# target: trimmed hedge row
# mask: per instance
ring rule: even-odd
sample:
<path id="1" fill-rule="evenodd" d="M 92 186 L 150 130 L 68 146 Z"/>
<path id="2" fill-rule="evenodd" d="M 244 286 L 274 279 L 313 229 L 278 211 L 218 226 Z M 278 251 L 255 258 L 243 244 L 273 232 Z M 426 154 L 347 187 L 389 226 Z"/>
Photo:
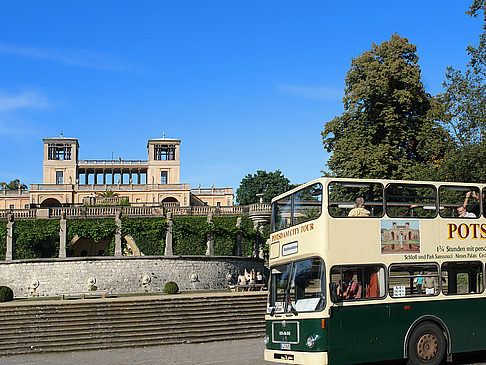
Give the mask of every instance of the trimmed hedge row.
<path id="1" fill-rule="evenodd" d="M 253 229 L 253 222 L 247 217 L 242 217 L 241 228 L 236 227 L 237 217 L 213 217 L 213 223 L 209 224 L 206 217 L 176 216 L 173 219 L 173 251 L 175 255 L 204 255 L 206 251 L 207 235 L 212 232 L 214 240 L 214 254 L 220 256 L 229 256 L 237 254 L 236 239 L 238 232 L 242 234 L 242 256 L 251 256 L 253 249 L 253 245 L 257 239 L 260 245 L 264 244 L 268 233 L 260 234 Z M 37 219 L 39 220 L 19 220 L 15 222 L 14 231 L 15 238 L 14 255 L 15 259 L 49 258 L 58 257 L 59 247 L 59 220 Z M 129 235 L 133 238 L 141 252 L 145 255 L 164 255 L 167 224 L 165 217 L 159 218 L 134 218 L 122 217 L 122 237 Z M 70 242 L 76 235 L 82 238 L 90 238 L 97 242 L 102 239 L 111 239 L 111 243 L 105 255 L 114 255 L 114 238 L 116 230 L 115 220 L 111 218 L 99 219 L 67 219 L 67 249 L 69 253 Z M 6 221 L 1 221 L 0 226 L 0 259 L 5 259 L 6 245 Z"/>

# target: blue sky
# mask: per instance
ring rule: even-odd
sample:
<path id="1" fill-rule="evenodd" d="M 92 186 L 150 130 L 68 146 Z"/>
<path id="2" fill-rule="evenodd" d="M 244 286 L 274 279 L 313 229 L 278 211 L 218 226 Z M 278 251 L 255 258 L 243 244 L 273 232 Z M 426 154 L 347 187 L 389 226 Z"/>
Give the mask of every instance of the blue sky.
<path id="1" fill-rule="evenodd" d="M 182 139 L 181 154 L 181 181 L 196 185 L 237 188 L 244 175 L 259 170 L 273 171 L 279 169 L 294 183 L 301 183 L 320 176 L 328 156 L 322 148 L 321 132 L 325 123 L 341 113 L 344 80 L 352 58 L 370 49 L 373 42 L 379 44 L 396 32 L 417 46 L 424 84 L 429 93 L 436 94 L 442 91 L 445 68 L 451 65 L 460 69 L 468 63 L 465 49 L 481 33 L 481 20 L 468 17 L 465 13 L 470 2 L 457 0 L 345 2 L 315 1 L 77 1 L 47 1 L 38 2 L 18 0 L 0 2 L 0 181 L 18 178 L 28 184 L 42 182 L 42 138 L 63 135 L 80 139 L 80 159 L 111 159 L 111 155 L 125 159 L 147 159 L 146 143 L 149 138 L 160 138 L 164 130 L 167 137 Z"/>

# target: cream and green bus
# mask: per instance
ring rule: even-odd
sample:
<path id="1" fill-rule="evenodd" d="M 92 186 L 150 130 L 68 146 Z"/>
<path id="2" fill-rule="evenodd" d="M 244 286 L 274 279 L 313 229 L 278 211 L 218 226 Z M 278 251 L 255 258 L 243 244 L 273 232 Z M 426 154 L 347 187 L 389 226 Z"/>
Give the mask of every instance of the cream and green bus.
<path id="1" fill-rule="evenodd" d="M 484 264 L 486 260 L 486 185 L 480 184 L 321 178 L 302 185 L 272 200 L 272 231 L 270 235 L 269 258 L 270 271 L 269 296 L 266 318 L 265 360 L 293 364 L 349 364 L 406 358 L 410 364 L 438 364 L 458 353 L 486 350 L 486 294 L 484 290 Z"/>

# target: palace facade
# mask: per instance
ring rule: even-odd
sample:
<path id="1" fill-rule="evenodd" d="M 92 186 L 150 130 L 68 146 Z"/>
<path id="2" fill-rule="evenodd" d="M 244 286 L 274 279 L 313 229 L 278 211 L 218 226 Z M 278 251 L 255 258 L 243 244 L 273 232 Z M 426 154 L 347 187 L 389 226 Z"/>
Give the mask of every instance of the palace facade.
<path id="1" fill-rule="evenodd" d="M 44 138 L 43 184 L 31 184 L 29 191 L 22 190 L 14 191 L 3 189 L 0 195 L 0 209 L 19 209 L 35 207 L 78 205 L 100 205 L 121 202 L 132 205 L 150 205 L 195 206 L 199 205 L 220 206 L 233 206 L 233 188 L 203 188 L 191 189 L 189 183 L 180 183 L 180 139 L 161 138 L 148 140 L 147 146 L 148 160 L 79 160 L 79 141 L 74 138 L 67 138 L 62 136 L 58 138 Z"/>

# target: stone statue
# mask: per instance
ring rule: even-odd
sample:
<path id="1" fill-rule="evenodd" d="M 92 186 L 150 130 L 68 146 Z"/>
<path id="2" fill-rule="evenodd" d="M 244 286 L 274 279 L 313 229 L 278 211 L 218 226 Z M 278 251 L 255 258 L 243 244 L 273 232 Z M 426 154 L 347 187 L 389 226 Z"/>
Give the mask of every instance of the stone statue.
<path id="1" fill-rule="evenodd" d="M 168 211 L 166 217 L 167 221 L 166 242 L 164 253 L 165 256 L 172 256 L 173 254 L 173 239 L 172 235 L 173 231 L 172 212 Z"/>
<path id="2" fill-rule="evenodd" d="M 242 219 L 241 217 L 238 217 L 236 223 L 236 227 L 240 229 L 241 229 Z"/>
<path id="3" fill-rule="evenodd" d="M 9 261 L 13 259 L 14 241 L 14 215 L 12 214 L 8 214 L 7 217 L 7 228 L 6 249 L 6 253 L 5 260 Z"/>
<path id="4" fill-rule="evenodd" d="M 209 232 L 207 236 L 207 246 L 206 255 L 211 256 L 215 255 L 214 254 L 214 237 L 212 232 Z M 207 223 L 209 224 L 213 224 L 212 220 L 213 216 L 212 212 L 210 211 L 207 217 Z"/>
<path id="5" fill-rule="evenodd" d="M 122 256 L 121 234 L 122 228 L 121 213 L 121 209 L 118 209 L 115 214 L 116 231 L 115 232 L 115 251 L 114 256 L 118 256 L 118 257 Z"/>
<path id="6" fill-rule="evenodd" d="M 60 227 L 59 234 L 60 238 L 59 245 L 60 243 L 59 250 L 59 258 L 66 258 L 66 244 L 67 228 L 66 213 L 64 210 L 61 212 Z"/>

